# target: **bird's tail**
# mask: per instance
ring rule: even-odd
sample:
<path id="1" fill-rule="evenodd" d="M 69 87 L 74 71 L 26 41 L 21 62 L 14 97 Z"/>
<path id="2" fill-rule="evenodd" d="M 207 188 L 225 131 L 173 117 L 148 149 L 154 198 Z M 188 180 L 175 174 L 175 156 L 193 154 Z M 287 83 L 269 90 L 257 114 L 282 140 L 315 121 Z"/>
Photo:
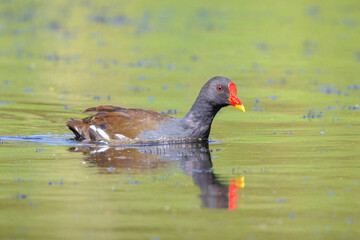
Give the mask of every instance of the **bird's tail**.
<path id="1" fill-rule="evenodd" d="M 75 135 L 75 140 L 80 141 L 90 139 L 89 134 L 89 125 L 80 120 L 74 120 L 67 122 L 67 126 Z"/>

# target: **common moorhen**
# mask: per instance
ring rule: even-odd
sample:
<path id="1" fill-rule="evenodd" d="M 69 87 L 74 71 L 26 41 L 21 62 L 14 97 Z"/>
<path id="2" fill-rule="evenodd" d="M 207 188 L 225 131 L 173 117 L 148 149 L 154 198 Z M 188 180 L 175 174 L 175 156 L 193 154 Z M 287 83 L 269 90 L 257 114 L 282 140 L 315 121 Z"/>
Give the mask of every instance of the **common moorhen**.
<path id="1" fill-rule="evenodd" d="M 217 76 L 210 79 L 202 88 L 195 102 L 190 110 L 184 118 L 173 118 L 167 115 L 148 110 L 138 109 L 130 109 L 106 105 L 89 108 L 82 112 L 95 112 L 97 113 L 81 120 L 72 120 L 67 123 L 68 128 L 75 133 L 75 140 L 87 142 L 93 141 L 114 142 L 132 142 L 178 140 L 182 139 L 197 140 L 206 140 L 209 136 L 212 122 L 215 116 L 220 109 L 231 104 L 245 113 L 245 108 L 237 96 L 236 86 L 230 79 L 223 77 Z"/>

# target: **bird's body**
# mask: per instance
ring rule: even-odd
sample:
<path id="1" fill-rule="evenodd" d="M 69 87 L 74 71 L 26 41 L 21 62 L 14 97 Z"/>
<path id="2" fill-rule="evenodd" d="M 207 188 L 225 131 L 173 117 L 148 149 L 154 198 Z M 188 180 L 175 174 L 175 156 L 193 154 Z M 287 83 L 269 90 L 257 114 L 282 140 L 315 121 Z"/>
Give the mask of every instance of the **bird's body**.
<path id="1" fill-rule="evenodd" d="M 91 141 L 122 142 L 166 140 L 187 139 L 207 139 L 209 136 L 212 122 L 217 112 L 222 108 L 231 104 L 243 111 L 245 110 L 236 94 L 236 86 L 229 79 L 222 77 L 214 77 L 207 82 L 201 90 L 195 102 L 190 110 L 184 118 L 173 118 L 164 114 L 142 109 L 130 109 L 105 105 L 86 109 L 82 112 L 95 112 L 95 114 L 81 120 L 73 120 L 66 123 L 70 130 L 74 132 L 76 140 L 88 142 Z"/>

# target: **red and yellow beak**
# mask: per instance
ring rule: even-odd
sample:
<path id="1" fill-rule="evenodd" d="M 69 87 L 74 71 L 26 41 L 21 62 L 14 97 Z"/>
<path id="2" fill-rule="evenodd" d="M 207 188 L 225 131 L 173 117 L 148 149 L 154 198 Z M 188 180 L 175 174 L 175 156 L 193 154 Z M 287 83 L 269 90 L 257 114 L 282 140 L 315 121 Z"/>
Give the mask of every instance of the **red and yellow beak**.
<path id="1" fill-rule="evenodd" d="M 243 104 L 241 102 L 237 96 L 237 92 L 236 85 L 232 82 L 228 84 L 228 88 L 230 93 L 229 101 L 231 105 L 232 105 L 238 109 L 244 112 L 245 112 L 245 108 Z"/>

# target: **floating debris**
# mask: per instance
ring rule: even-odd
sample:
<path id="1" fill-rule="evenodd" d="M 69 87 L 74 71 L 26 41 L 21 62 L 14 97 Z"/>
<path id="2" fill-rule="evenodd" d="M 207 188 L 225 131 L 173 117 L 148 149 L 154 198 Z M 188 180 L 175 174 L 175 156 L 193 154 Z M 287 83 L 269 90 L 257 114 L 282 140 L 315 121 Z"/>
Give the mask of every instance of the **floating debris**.
<path id="1" fill-rule="evenodd" d="M 48 149 L 36 149 L 35 152 L 48 151 L 50 150 Z"/>
<path id="2" fill-rule="evenodd" d="M 352 84 L 348 86 L 347 89 L 350 90 L 359 90 L 360 89 L 360 85 Z"/>
<path id="3" fill-rule="evenodd" d="M 117 26 L 121 26 L 128 25 L 134 21 L 130 19 L 125 15 L 119 15 L 108 17 L 110 16 L 100 15 L 94 15 L 89 17 L 89 20 L 100 24 L 108 24 Z"/>
<path id="4" fill-rule="evenodd" d="M 356 53 L 356 61 L 359 62 L 360 62 L 360 51 Z"/>
<path id="5" fill-rule="evenodd" d="M 14 181 L 17 182 L 24 182 L 24 180 L 20 178 L 14 177 Z"/>
<path id="6" fill-rule="evenodd" d="M 325 110 L 324 111 L 332 110 L 336 110 L 338 108 L 336 107 L 327 107 L 323 109 Z"/>
<path id="7" fill-rule="evenodd" d="M 257 49 L 261 51 L 264 51 L 265 52 L 269 50 L 269 48 L 267 44 L 268 43 L 261 42 L 256 43 L 254 44 Z"/>
<path id="8" fill-rule="evenodd" d="M 262 111 L 263 109 L 261 104 L 260 103 L 259 105 L 260 101 L 259 99 L 255 99 L 254 102 L 253 107 L 253 111 Z"/>
<path id="9" fill-rule="evenodd" d="M 351 110 L 356 110 L 360 109 L 360 106 L 358 105 L 354 106 L 349 106 L 348 109 Z"/>
<path id="10" fill-rule="evenodd" d="M 59 61 L 60 59 L 61 58 L 57 55 L 49 55 L 44 57 L 46 58 L 44 59 L 51 61 Z"/>
<path id="11" fill-rule="evenodd" d="M 5 105 L 12 104 L 12 102 L 10 101 L 5 102 L 4 100 L 4 102 L 0 102 L 0 105 Z"/>
<path id="12" fill-rule="evenodd" d="M 95 100 L 99 100 L 105 97 L 103 96 L 93 96 L 93 99 Z"/>
<path id="13" fill-rule="evenodd" d="M 174 70 L 174 66 L 172 64 L 168 64 L 166 67 L 167 69 L 171 71 L 172 70 Z"/>
<path id="14" fill-rule="evenodd" d="M 335 88 L 331 86 L 327 86 L 325 87 L 318 87 L 318 89 L 316 89 L 320 92 L 323 92 L 327 94 L 332 94 L 341 95 L 343 94 L 344 96 L 348 96 L 350 95 L 346 92 L 342 92 L 344 91 L 336 89 Z"/>
<path id="15" fill-rule="evenodd" d="M 14 196 L 16 197 L 14 198 L 21 199 L 27 199 L 28 197 L 28 195 L 24 194 L 19 194 Z"/>
<path id="16" fill-rule="evenodd" d="M 126 183 L 131 184 L 139 184 L 140 182 L 136 180 L 137 181 L 129 181 Z"/>
<path id="17" fill-rule="evenodd" d="M 196 62 L 197 60 L 198 62 L 199 58 L 197 55 L 193 55 L 192 57 L 191 55 L 191 60 Z"/>
<path id="18" fill-rule="evenodd" d="M 173 110 L 169 110 L 163 111 L 160 113 L 167 114 L 176 114 L 180 112 L 181 111 L 179 111 L 175 109 Z"/>
<path id="19" fill-rule="evenodd" d="M 317 17 L 320 13 L 320 7 L 316 6 L 311 6 L 309 7 L 308 7 L 306 11 L 309 16 L 313 17 Z"/>
<path id="20" fill-rule="evenodd" d="M 321 118 L 326 116 L 326 114 L 324 114 L 320 111 L 321 112 L 318 112 L 318 108 L 316 108 L 313 110 L 309 109 L 309 111 L 307 115 L 303 115 L 302 118 L 306 118 L 310 119 Z"/>

